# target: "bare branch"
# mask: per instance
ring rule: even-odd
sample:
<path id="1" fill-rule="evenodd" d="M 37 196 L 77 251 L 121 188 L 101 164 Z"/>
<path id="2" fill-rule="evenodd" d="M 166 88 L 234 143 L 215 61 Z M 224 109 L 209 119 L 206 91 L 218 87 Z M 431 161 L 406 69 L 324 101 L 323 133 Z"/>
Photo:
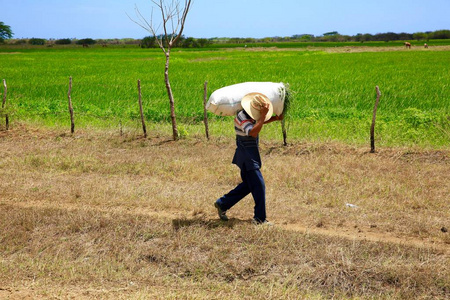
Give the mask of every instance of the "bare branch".
<path id="1" fill-rule="evenodd" d="M 163 7 L 161 5 L 162 1 L 159 2 L 161 3 L 156 2 L 155 0 L 151 0 L 152 4 L 153 3 L 161 9 Z"/>
<path id="2" fill-rule="evenodd" d="M 164 32 L 164 41 L 165 39 L 167 43 L 168 42 L 167 39 L 168 38 L 167 29 L 166 25 L 168 20 L 170 20 L 171 16 L 168 13 L 166 17 L 166 13 L 168 10 L 167 6 L 163 5 L 163 0 L 158 1 L 161 3 L 157 4 L 156 3 L 156 2 L 152 0 L 152 2 L 153 2 L 160 8 L 162 20 L 162 27 Z M 161 41 L 163 38 L 163 37 L 161 37 Z"/>
<path id="3" fill-rule="evenodd" d="M 179 1 L 178 3 L 177 1 L 176 6 L 174 9 L 173 15 L 176 15 L 177 17 L 177 24 L 175 28 L 174 24 L 174 18 L 172 18 L 172 30 L 174 34 L 178 32 L 180 21 L 180 16 Z"/>
<path id="4" fill-rule="evenodd" d="M 148 31 L 153 34 L 155 33 L 153 26 L 147 22 L 147 21 L 142 15 L 139 10 L 137 6 L 135 8 L 136 17 L 138 18 L 138 21 L 135 20 L 128 15 L 128 13 L 126 13 L 126 14 L 130 20 L 145 30 Z"/>
<path id="5" fill-rule="evenodd" d="M 177 43 L 176 42 L 180 37 L 181 36 L 184 29 L 185 23 L 186 18 L 189 11 L 192 0 L 185 0 L 185 5 L 183 13 L 180 21 L 181 27 L 177 35 L 177 36 L 173 42 L 173 43 Z"/>
<path id="6" fill-rule="evenodd" d="M 135 10 L 137 21 L 128 15 L 129 19 L 145 30 L 151 33 L 155 37 L 160 48 L 165 52 L 164 42 L 165 40 L 167 46 L 170 48 L 177 42 L 182 35 L 186 18 L 193 0 L 184 0 L 184 9 L 181 10 L 180 1 L 173 0 L 168 4 L 163 0 L 150 0 L 156 7 L 160 9 L 162 21 L 156 29 L 153 22 L 153 7 L 152 10 L 150 22 L 145 18 L 136 5 Z M 158 32 L 161 28 L 163 33 L 158 39 Z M 170 30 L 167 26 L 171 26 Z"/>
<path id="7" fill-rule="evenodd" d="M 166 52 L 161 37 L 161 40 L 157 38 L 157 33 L 161 27 L 161 23 L 156 29 L 153 25 L 153 7 L 152 9 L 151 18 L 149 23 L 145 17 L 144 17 L 136 5 L 135 10 L 136 16 L 138 20 L 139 21 L 137 21 L 132 18 L 127 14 L 130 20 L 142 28 L 150 33 L 155 37 L 159 47 L 165 52 Z"/>

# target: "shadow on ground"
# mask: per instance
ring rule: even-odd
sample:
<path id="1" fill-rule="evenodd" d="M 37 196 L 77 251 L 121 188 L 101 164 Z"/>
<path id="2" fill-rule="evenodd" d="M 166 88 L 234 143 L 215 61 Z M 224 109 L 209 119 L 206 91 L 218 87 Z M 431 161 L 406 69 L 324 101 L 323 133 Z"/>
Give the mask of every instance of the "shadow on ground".
<path id="1" fill-rule="evenodd" d="M 232 228 L 236 225 L 245 223 L 250 224 L 252 220 L 244 220 L 232 218 L 227 221 L 223 221 L 218 219 L 216 220 L 210 220 L 202 218 L 197 218 L 189 219 L 184 218 L 180 219 L 176 219 L 172 220 L 172 225 L 175 230 L 185 227 L 197 226 L 201 226 L 210 229 L 221 227 L 225 227 Z"/>

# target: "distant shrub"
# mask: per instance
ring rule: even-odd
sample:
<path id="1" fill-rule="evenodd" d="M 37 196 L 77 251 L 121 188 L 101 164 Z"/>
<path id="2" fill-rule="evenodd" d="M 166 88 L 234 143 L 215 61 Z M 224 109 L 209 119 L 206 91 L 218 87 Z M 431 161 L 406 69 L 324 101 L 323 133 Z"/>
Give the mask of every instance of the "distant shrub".
<path id="1" fill-rule="evenodd" d="M 146 36 L 148 37 L 144 37 L 141 42 L 140 45 L 141 48 L 153 48 L 157 47 L 156 38 L 157 37 L 151 36 Z"/>
<path id="2" fill-rule="evenodd" d="M 27 44 L 27 40 L 23 39 L 19 39 L 15 41 L 14 44 L 17 45 L 22 45 Z"/>
<path id="3" fill-rule="evenodd" d="M 429 34 L 430 39 L 450 39 L 450 30 L 438 30 Z"/>
<path id="4" fill-rule="evenodd" d="M 37 38 L 32 38 L 27 42 L 31 45 L 44 45 L 46 41 L 45 39 Z"/>
<path id="5" fill-rule="evenodd" d="M 198 43 L 200 47 L 205 47 L 211 44 L 211 41 L 209 39 L 201 38 L 197 40 Z"/>
<path id="6" fill-rule="evenodd" d="M 90 38 L 84 38 L 86 39 L 81 39 L 76 42 L 76 44 L 81 45 L 87 44 L 88 45 L 92 45 L 96 44 L 96 41 Z"/>
<path id="7" fill-rule="evenodd" d="M 59 39 L 55 41 L 55 44 L 60 45 L 67 45 L 71 44 L 72 40 L 71 42 L 71 39 L 65 38 L 67 39 Z"/>
<path id="8" fill-rule="evenodd" d="M 426 33 L 422 32 L 418 32 L 413 34 L 413 38 L 418 41 L 422 40 L 426 40 L 428 39 L 428 35 Z"/>
<path id="9" fill-rule="evenodd" d="M 198 44 L 196 40 L 192 37 L 189 37 L 184 39 L 181 45 L 184 48 L 197 48 L 198 46 Z"/>
<path id="10" fill-rule="evenodd" d="M 181 43 L 181 47 L 186 48 L 202 48 L 207 46 L 211 44 L 211 41 L 207 39 L 204 38 L 196 39 L 192 37 L 187 37 L 189 38 L 184 38 Z"/>
<path id="11" fill-rule="evenodd" d="M 124 39 L 120 39 L 120 43 L 122 44 L 129 45 L 138 44 L 139 42 L 132 38 L 122 38 Z"/>

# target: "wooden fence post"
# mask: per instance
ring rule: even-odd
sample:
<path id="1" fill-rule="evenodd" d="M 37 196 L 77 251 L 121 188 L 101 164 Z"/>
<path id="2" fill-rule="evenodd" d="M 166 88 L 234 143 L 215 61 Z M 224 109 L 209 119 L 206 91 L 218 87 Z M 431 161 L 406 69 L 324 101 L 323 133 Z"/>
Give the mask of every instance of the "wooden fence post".
<path id="1" fill-rule="evenodd" d="M 145 138 L 147 138 L 147 134 L 145 122 L 143 111 L 142 103 L 141 90 L 140 80 L 138 80 L 138 89 L 139 101 L 140 113 L 142 124 L 144 135 Z"/>
<path id="2" fill-rule="evenodd" d="M 7 93 L 7 86 L 6 81 L 7 80 L 3 79 L 4 90 L 2 106 L 2 109 L 5 109 L 6 105 Z M 5 113 L 5 122 L 6 130 L 9 130 L 9 118 L 8 113 Z"/>
<path id="3" fill-rule="evenodd" d="M 208 83 L 209 82 L 205 81 L 204 86 L 204 96 L 203 100 L 204 114 L 204 119 L 205 129 L 207 140 L 209 140 L 209 130 L 207 114 L 206 104 L 207 102 L 207 87 Z"/>
<path id="4" fill-rule="evenodd" d="M 71 134 L 75 133 L 74 132 L 75 125 L 74 122 L 74 114 L 73 109 L 71 96 L 72 84 L 72 78 L 70 75 L 69 82 L 68 99 L 68 103 L 70 115 L 71 121 Z"/>
<path id="5" fill-rule="evenodd" d="M 376 90 L 377 96 L 373 112 L 372 122 L 370 131 L 371 149 L 370 153 L 375 153 L 375 137 L 374 139 L 375 124 L 377 109 L 381 95 L 381 93 L 378 86 L 376 86 Z"/>

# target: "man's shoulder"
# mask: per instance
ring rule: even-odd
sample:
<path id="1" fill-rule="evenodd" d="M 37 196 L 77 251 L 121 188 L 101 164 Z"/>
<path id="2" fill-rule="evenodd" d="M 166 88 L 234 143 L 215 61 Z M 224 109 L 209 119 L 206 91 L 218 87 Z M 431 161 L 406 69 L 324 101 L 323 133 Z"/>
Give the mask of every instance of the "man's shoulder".
<path id="1" fill-rule="evenodd" d="M 241 119 L 239 120 L 244 120 L 249 119 L 249 120 L 253 119 L 244 111 L 246 110 L 241 109 L 243 110 L 239 110 L 236 114 L 236 118 Z"/>

